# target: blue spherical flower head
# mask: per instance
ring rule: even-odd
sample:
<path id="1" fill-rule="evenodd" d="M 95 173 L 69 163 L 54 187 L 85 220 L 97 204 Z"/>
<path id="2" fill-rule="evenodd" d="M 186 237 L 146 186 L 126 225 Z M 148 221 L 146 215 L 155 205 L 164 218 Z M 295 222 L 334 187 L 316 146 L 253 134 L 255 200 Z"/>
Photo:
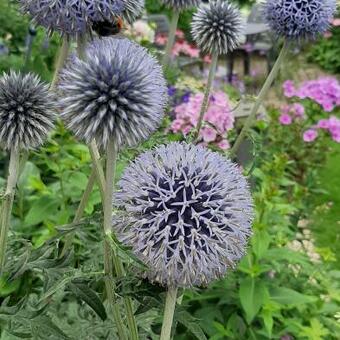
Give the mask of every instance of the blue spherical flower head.
<path id="1" fill-rule="evenodd" d="M 94 140 L 105 149 L 110 139 L 114 141 L 117 147 L 125 145 L 133 146 L 145 139 L 158 128 L 163 117 L 164 109 L 167 99 L 167 89 L 161 66 L 144 48 L 126 39 L 110 38 L 96 39 L 87 49 L 83 60 L 75 56 L 69 62 L 61 73 L 61 80 L 59 85 L 60 95 L 61 118 L 65 121 L 68 128 L 80 139 L 88 143 Z"/>
<path id="2" fill-rule="evenodd" d="M 123 20 L 129 22 L 127 23 L 132 24 L 136 19 L 142 15 L 144 8 L 145 4 L 145 0 L 125 0 L 124 3 L 124 11 L 122 12 L 122 16 Z"/>
<path id="3" fill-rule="evenodd" d="M 173 9 L 177 11 L 181 11 L 198 6 L 201 1 L 202 0 L 161 0 L 162 3 L 167 7 Z"/>
<path id="4" fill-rule="evenodd" d="M 269 26 L 273 29 L 276 34 L 292 40 L 296 39 L 301 40 L 313 39 L 327 31 L 331 19 L 336 8 L 336 0 L 268 0 L 264 5 L 263 9 L 265 18 Z"/>
<path id="5" fill-rule="evenodd" d="M 20 0 L 23 12 L 29 14 L 36 23 L 44 27 L 51 33 L 55 31 L 63 35 L 74 36 L 83 34 L 87 32 L 95 21 L 108 20 L 114 16 L 120 15 L 124 9 L 124 0 Z"/>
<path id="6" fill-rule="evenodd" d="M 252 199 L 246 180 L 236 165 L 219 154 L 202 147 L 183 143 L 171 143 L 143 154 L 127 167 L 118 185 L 119 189 L 114 200 L 122 212 L 113 222 L 114 229 L 122 243 L 132 248 L 133 253 L 148 266 L 147 275 L 150 280 L 169 287 L 186 287 L 207 285 L 212 281 L 221 277 L 241 259 L 245 253 L 251 230 L 253 215 Z"/>

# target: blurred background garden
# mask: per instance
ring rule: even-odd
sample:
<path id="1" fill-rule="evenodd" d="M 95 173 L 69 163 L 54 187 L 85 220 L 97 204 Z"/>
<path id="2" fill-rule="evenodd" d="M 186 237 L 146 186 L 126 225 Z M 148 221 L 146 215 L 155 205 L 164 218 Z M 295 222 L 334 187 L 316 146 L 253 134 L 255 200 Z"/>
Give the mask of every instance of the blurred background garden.
<path id="1" fill-rule="evenodd" d="M 284 61 L 279 74 L 257 115 L 256 122 L 235 156 L 235 160 L 249 179 L 256 211 L 252 237 L 246 255 L 234 271 L 229 271 L 225 277 L 203 289 L 182 290 L 175 316 L 175 339 L 278 339 L 282 340 L 305 339 L 340 339 L 340 67 L 340 11 L 326 33 L 315 41 L 295 44 Z M 94 272 L 101 266 L 101 199 L 98 187 L 92 192 L 80 225 L 70 225 L 91 172 L 91 159 L 88 147 L 76 139 L 59 121 L 55 130 L 40 150 L 30 152 L 17 185 L 8 252 L 10 277 L 0 279 L 0 339 L 110 339 L 109 330 L 112 325 L 98 300 L 103 285 Z M 231 53 L 219 58 L 208 109 L 200 136 L 202 145 L 227 156 L 252 108 L 254 101 L 278 55 L 282 44 L 264 22 L 259 2 L 248 0 L 233 0 L 240 8 L 246 23 L 241 45 Z M 169 102 L 162 126 L 149 140 L 135 148 L 126 148 L 118 156 L 116 181 L 120 177 L 127 164 L 143 151 L 171 141 L 191 140 L 204 95 L 212 60 L 211 55 L 202 53 L 193 41 L 190 30 L 193 9 L 181 13 L 172 51 L 170 65 L 166 70 Z M 0 0 L 0 74 L 13 70 L 36 73 L 46 82 L 52 82 L 61 42 L 59 34 L 49 34 L 20 13 L 18 1 Z M 142 339 L 157 339 L 161 328 L 164 292 L 162 287 L 128 275 L 117 284 L 117 295 L 130 296 L 136 301 L 135 312 Z M 122 34 L 142 45 L 157 58 L 162 58 L 169 34 L 172 12 L 156 0 L 146 0 L 144 14 L 131 25 L 124 23 Z M 71 229 L 76 234 L 74 252 L 66 258 L 54 259 L 62 236 Z M 5 187 L 9 155 L 0 151 L 0 186 Z"/>

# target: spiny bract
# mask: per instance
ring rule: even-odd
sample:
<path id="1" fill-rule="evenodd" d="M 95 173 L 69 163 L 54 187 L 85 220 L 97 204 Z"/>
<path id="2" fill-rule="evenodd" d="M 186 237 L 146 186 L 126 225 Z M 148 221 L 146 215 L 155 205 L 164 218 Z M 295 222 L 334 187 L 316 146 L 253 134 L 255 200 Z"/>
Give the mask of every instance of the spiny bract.
<path id="1" fill-rule="evenodd" d="M 49 92 L 48 86 L 40 81 L 37 75 L 29 74 L 25 75 L 11 71 L 9 74 L 4 74 L 0 79 L 0 143 L 3 148 L 8 149 L 29 149 L 37 147 L 43 144 L 49 133 L 53 129 L 56 116 L 54 96 Z"/>
<path id="2" fill-rule="evenodd" d="M 163 117 L 164 107 L 167 100 L 167 86 L 161 68 L 156 59 L 149 55 L 145 49 L 127 39 L 119 39 L 110 37 L 96 40 L 86 49 L 84 60 L 74 56 L 68 63 L 61 73 L 59 86 L 60 96 L 61 117 L 66 123 L 68 128 L 79 138 L 89 143 L 95 139 L 100 146 L 105 147 L 111 138 L 118 148 L 123 145 L 133 146 L 145 139 L 158 128 Z"/>
<path id="3" fill-rule="evenodd" d="M 22 9 L 24 13 L 28 13 L 37 24 L 43 26 L 51 33 L 55 31 L 66 35 L 74 36 L 84 34 L 90 29 L 93 22 L 96 21 L 109 20 L 114 16 L 120 15 L 124 9 L 124 1 L 120 0 L 20 0 Z"/>
<path id="4" fill-rule="evenodd" d="M 326 32 L 329 27 L 331 19 L 334 13 L 336 6 L 336 0 L 268 0 L 263 6 L 263 10 L 265 18 L 268 24 L 279 36 L 283 36 L 289 39 L 314 39 L 320 34 Z"/>
<path id="5" fill-rule="evenodd" d="M 125 171 L 118 185 L 119 189 L 115 196 L 116 203 L 123 213 L 113 220 L 114 229 L 122 243 L 131 246 L 133 251 L 148 267 L 147 275 L 151 281 L 155 281 L 167 286 L 185 287 L 206 285 L 213 280 L 223 276 L 229 268 L 233 268 L 245 253 L 248 239 L 251 234 L 251 227 L 253 215 L 252 201 L 246 180 L 237 166 L 220 155 L 202 147 L 183 143 L 172 143 L 152 151 L 147 151 L 136 159 Z"/>
<path id="6" fill-rule="evenodd" d="M 181 11 L 186 9 L 198 6 L 201 1 L 202 0 L 161 0 L 162 3 L 169 8 L 173 9 L 177 11 Z"/>
<path id="7" fill-rule="evenodd" d="M 243 26 L 241 14 L 237 8 L 227 1 L 221 0 L 213 0 L 206 4 L 202 4 L 194 15 L 191 26 L 192 35 L 199 48 L 206 53 L 216 53 L 220 55 L 233 51 L 240 43 L 240 38 Z"/>
<path id="8" fill-rule="evenodd" d="M 125 0 L 124 5 L 125 3 L 125 7 L 123 13 L 122 11 L 122 16 L 124 20 L 125 20 L 130 24 L 132 24 L 136 19 L 142 15 L 144 8 L 145 4 L 145 0 Z"/>

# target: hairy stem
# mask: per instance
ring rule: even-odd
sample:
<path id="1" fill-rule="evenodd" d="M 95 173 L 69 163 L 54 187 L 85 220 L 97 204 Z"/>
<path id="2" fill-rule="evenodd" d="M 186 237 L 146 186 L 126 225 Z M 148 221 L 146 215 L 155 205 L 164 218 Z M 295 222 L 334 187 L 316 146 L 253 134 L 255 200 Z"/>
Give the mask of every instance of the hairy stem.
<path id="1" fill-rule="evenodd" d="M 0 242 L 0 277 L 2 276 L 5 264 L 6 253 L 7 243 L 8 234 L 10 226 L 10 221 L 13 204 L 15 193 L 15 189 L 17 184 L 20 168 L 20 153 L 18 149 L 12 148 L 10 154 L 9 171 L 7 181 L 6 190 L 4 194 L 3 199 L 1 210 L 1 219 Z"/>
<path id="2" fill-rule="evenodd" d="M 166 47 L 165 52 L 162 63 L 165 70 L 169 65 L 171 56 L 172 49 L 174 45 L 176 33 L 177 26 L 179 18 L 179 11 L 174 11 L 173 14 L 170 25 L 170 27 L 167 44 Z"/>
<path id="3" fill-rule="evenodd" d="M 105 236 L 104 241 L 104 261 L 105 283 L 106 290 L 110 308 L 114 318 L 119 336 L 119 339 L 128 339 L 126 335 L 118 304 L 114 295 L 115 285 L 114 286 L 113 265 L 113 253 L 110 245 Z M 106 163 L 106 168 L 105 191 L 103 204 L 104 214 L 104 235 L 112 233 L 111 232 L 112 209 L 113 211 L 112 202 L 113 192 L 114 186 L 113 186 L 115 174 L 117 152 L 113 141 L 110 141 L 108 145 L 106 154 L 107 158 Z"/>
<path id="4" fill-rule="evenodd" d="M 104 210 L 104 229 L 105 235 L 110 235 L 112 232 L 112 221 L 113 201 L 113 197 L 117 152 L 116 148 L 112 140 L 107 147 L 106 176 L 105 189 Z M 132 340 L 138 340 L 138 333 L 137 326 L 134 315 L 133 311 L 132 302 L 129 297 L 124 297 L 124 303 L 127 315 L 127 321 L 130 334 Z M 111 261 L 113 261 L 114 267 L 117 277 L 121 277 L 125 275 L 123 264 L 113 248 L 110 249 L 110 254 L 106 254 L 106 257 L 110 257 Z M 104 268 L 105 272 L 113 279 L 113 269 L 111 265 L 110 267 Z M 109 245 L 105 239 L 106 244 L 105 249 Z"/>
<path id="5" fill-rule="evenodd" d="M 165 305 L 163 321 L 161 333 L 160 340 L 170 340 L 173 320 L 176 304 L 177 292 L 177 288 L 168 288 Z"/>
<path id="6" fill-rule="evenodd" d="M 210 93 L 212 86 L 213 81 L 215 77 L 217 67 L 218 59 L 218 55 L 215 51 L 212 56 L 212 61 L 210 66 L 208 80 L 205 92 L 204 97 L 201 108 L 197 125 L 197 129 L 195 137 L 196 142 L 198 141 L 200 132 L 202 127 L 204 116 L 207 111 L 209 103 L 209 99 Z"/>
<path id="7" fill-rule="evenodd" d="M 253 124 L 255 120 L 258 110 L 264 101 L 272 84 L 276 77 L 280 69 L 281 65 L 287 54 L 289 50 L 289 44 L 286 40 L 283 46 L 277 59 L 261 90 L 252 108 L 251 112 L 246 121 L 242 129 L 233 146 L 230 151 L 230 155 L 231 157 L 235 156 L 240 146 L 249 130 Z"/>
<path id="8" fill-rule="evenodd" d="M 62 45 L 60 48 L 59 55 L 57 60 L 54 74 L 50 87 L 51 91 L 55 89 L 57 83 L 60 70 L 62 69 L 68 56 L 70 48 L 70 42 L 69 37 L 65 35 L 63 38 Z"/>

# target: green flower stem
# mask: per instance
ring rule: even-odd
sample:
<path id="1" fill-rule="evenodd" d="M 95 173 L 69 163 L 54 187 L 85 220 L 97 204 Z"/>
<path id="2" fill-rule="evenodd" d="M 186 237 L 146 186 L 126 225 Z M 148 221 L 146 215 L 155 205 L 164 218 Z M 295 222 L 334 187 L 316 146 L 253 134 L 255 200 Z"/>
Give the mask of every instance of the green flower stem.
<path id="1" fill-rule="evenodd" d="M 102 202 L 104 202 L 105 192 L 105 179 L 104 172 L 102 166 L 100 162 L 100 155 L 95 141 L 92 141 L 89 146 L 89 149 L 91 157 L 93 163 L 93 167 L 96 174 L 97 182 L 100 192 L 102 200 Z"/>
<path id="2" fill-rule="evenodd" d="M 161 333 L 160 340 L 170 340 L 171 335 L 171 331 L 173 320 L 176 305 L 177 293 L 177 288 L 169 288 L 166 297 L 164 315 Z"/>
<path id="3" fill-rule="evenodd" d="M 288 41 L 285 41 L 278 57 L 274 65 L 263 86 L 253 106 L 251 112 L 246 121 L 236 141 L 230 151 L 230 156 L 233 157 L 237 152 L 239 148 L 250 128 L 253 124 L 257 114 L 258 110 L 262 104 L 267 95 L 269 90 L 279 71 L 282 63 L 286 56 L 289 50 L 289 45 Z"/>
<path id="4" fill-rule="evenodd" d="M 62 45 L 60 49 L 58 58 L 56 64 L 55 72 L 50 86 L 50 89 L 53 90 L 55 89 L 57 83 L 60 70 L 62 69 L 67 58 L 69 53 L 70 47 L 70 41 L 68 36 L 64 36 L 63 38 Z"/>
<path id="5" fill-rule="evenodd" d="M 218 55 L 215 51 L 212 56 L 212 60 L 209 71 L 208 80 L 205 92 L 204 97 L 201 108 L 197 125 L 197 130 L 195 136 L 196 143 L 198 141 L 200 132 L 202 127 L 203 121 L 204 116 L 207 111 L 209 103 L 209 99 L 210 93 L 212 86 L 213 81 L 215 77 L 217 67 L 218 59 Z"/>
<path id="6" fill-rule="evenodd" d="M 109 243 L 105 237 L 104 242 L 104 262 L 105 284 L 109 305 L 115 321 L 118 333 L 119 339 L 128 339 L 120 313 L 119 305 L 116 300 L 114 293 L 115 289 L 113 271 L 113 252 Z M 106 163 L 105 195 L 104 196 L 103 206 L 104 214 L 104 234 L 110 234 L 112 226 L 112 201 L 114 186 L 114 181 L 116 164 L 117 152 L 113 141 L 110 141 L 107 148 L 106 153 L 107 158 Z"/>
<path id="7" fill-rule="evenodd" d="M 8 234 L 10 225 L 10 221 L 14 198 L 15 194 L 15 190 L 17 183 L 19 175 L 20 167 L 20 153 L 18 149 L 13 148 L 10 152 L 10 157 L 8 177 L 7 181 L 6 190 L 3 197 L 1 212 L 1 219 L 0 242 L 0 277 L 2 276 L 5 264 L 6 251 Z"/>
<path id="8" fill-rule="evenodd" d="M 167 44 L 166 47 L 165 52 L 162 63 L 165 70 L 169 65 L 171 56 L 172 49 L 174 45 L 176 33 L 179 17 L 179 11 L 174 11 L 170 25 L 170 27 Z"/>
<path id="9" fill-rule="evenodd" d="M 104 229 L 105 235 L 110 235 L 112 232 L 112 225 L 113 197 L 115 174 L 117 154 L 117 151 L 113 141 L 110 141 L 107 148 L 106 174 L 105 191 L 105 198 L 103 203 L 104 207 Z M 113 262 L 117 277 L 121 277 L 125 275 L 123 264 L 113 248 L 111 248 L 107 240 L 105 238 L 104 243 L 105 257 L 104 264 L 106 263 L 104 270 L 107 275 L 110 279 L 109 280 L 113 282 L 113 275 L 112 260 Z M 124 302 L 127 315 L 127 321 L 130 334 L 132 340 L 138 340 L 138 330 L 133 311 L 132 302 L 129 297 L 125 297 Z M 108 261 L 110 261 L 110 266 L 108 262 Z"/>

